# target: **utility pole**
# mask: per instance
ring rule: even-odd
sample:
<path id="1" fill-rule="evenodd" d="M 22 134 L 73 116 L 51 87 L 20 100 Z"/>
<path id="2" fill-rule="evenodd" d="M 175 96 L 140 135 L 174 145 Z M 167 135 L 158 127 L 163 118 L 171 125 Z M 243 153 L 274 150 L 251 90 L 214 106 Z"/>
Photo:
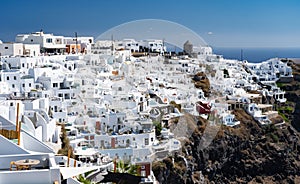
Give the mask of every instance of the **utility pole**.
<path id="1" fill-rule="evenodd" d="M 111 55 L 114 55 L 114 44 L 113 35 L 111 35 L 111 42 L 112 44 L 111 49 L 111 53 L 112 51 Z"/>

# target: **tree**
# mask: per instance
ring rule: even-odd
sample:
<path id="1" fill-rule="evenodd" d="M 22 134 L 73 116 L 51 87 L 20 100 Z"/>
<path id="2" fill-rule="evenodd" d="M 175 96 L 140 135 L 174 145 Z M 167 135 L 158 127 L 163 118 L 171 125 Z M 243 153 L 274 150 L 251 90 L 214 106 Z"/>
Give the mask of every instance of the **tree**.
<path id="1" fill-rule="evenodd" d="M 161 134 L 162 127 L 161 123 L 157 121 L 153 121 L 153 125 L 155 126 L 155 130 L 156 136 L 160 136 Z"/>
<path id="2" fill-rule="evenodd" d="M 119 160 L 117 163 L 116 168 L 117 166 L 116 171 L 118 173 L 126 173 L 134 175 L 137 175 L 137 166 L 135 165 L 133 165 L 129 162 L 124 162 L 123 160 Z"/>
<path id="3" fill-rule="evenodd" d="M 58 154 L 61 154 L 65 156 L 68 156 L 69 149 L 71 153 L 70 157 L 73 158 L 75 157 L 73 153 L 73 149 L 70 145 L 70 141 L 68 137 L 67 136 L 66 130 L 65 128 L 65 124 L 61 124 L 61 134 L 60 138 L 62 143 L 61 149 L 58 152 Z"/>
<path id="4" fill-rule="evenodd" d="M 81 173 L 77 178 L 78 181 L 84 184 L 91 184 L 92 182 L 84 177 Z"/>

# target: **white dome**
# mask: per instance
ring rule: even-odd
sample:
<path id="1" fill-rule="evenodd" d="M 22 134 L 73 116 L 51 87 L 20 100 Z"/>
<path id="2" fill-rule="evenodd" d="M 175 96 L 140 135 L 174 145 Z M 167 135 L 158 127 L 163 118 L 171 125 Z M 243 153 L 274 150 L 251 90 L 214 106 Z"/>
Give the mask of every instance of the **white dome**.
<path id="1" fill-rule="evenodd" d="M 3 44 L 2 40 L 0 40 L 0 44 Z"/>

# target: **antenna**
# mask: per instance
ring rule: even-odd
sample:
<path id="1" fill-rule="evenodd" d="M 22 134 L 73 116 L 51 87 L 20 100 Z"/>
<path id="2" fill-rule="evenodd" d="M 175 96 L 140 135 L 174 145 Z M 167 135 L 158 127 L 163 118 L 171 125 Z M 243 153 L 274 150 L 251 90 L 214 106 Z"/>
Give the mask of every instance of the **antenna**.
<path id="1" fill-rule="evenodd" d="M 76 51 L 76 55 L 78 53 L 77 46 L 78 42 L 77 44 L 78 40 L 77 42 L 77 32 L 75 32 L 75 38 L 76 46 L 75 44 Z"/>
<path id="2" fill-rule="evenodd" d="M 112 55 L 115 53 L 113 53 L 114 51 L 114 44 L 113 35 L 111 35 L 111 39 L 112 45 L 111 47 Z"/>

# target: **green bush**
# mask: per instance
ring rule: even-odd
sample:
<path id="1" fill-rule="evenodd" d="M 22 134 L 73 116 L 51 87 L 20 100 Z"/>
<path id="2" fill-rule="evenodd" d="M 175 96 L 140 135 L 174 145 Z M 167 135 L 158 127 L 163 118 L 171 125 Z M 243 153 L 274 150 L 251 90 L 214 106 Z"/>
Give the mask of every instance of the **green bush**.
<path id="1" fill-rule="evenodd" d="M 274 142 L 279 142 L 279 139 L 277 135 L 273 133 L 271 133 L 270 136 Z"/>
<path id="2" fill-rule="evenodd" d="M 279 115 L 283 118 L 285 122 L 289 122 L 289 119 L 285 116 L 286 115 L 281 112 L 278 112 Z"/>
<path id="3" fill-rule="evenodd" d="M 155 126 L 155 130 L 156 136 L 160 136 L 161 134 L 162 127 L 161 123 L 157 121 L 153 121 L 153 125 Z"/>
<path id="4" fill-rule="evenodd" d="M 276 85 L 277 83 L 277 87 L 282 88 L 283 87 L 283 83 L 277 82 Z"/>

